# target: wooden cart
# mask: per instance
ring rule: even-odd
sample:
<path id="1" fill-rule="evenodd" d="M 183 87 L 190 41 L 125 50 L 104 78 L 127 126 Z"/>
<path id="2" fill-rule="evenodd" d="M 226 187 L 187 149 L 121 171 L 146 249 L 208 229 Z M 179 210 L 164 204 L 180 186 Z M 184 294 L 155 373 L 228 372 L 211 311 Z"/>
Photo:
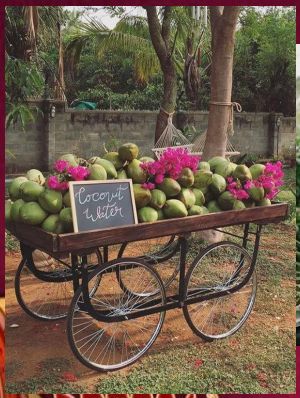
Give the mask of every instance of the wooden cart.
<path id="1" fill-rule="evenodd" d="M 196 334 L 209 341 L 227 337 L 238 331 L 248 318 L 254 305 L 256 290 L 255 264 L 257 259 L 262 225 L 280 222 L 288 216 L 288 204 L 281 203 L 268 206 L 189 217 L 87 232 L 55 235 L 27 225 L 13 224 L 8 225 L 8 230 L 20 240 L 22 259 L 16 274 L 15 285 L 18 302 L 29 315 L 42 320 L 51 320 L 67 317 L 67 332 L 71 349 L 80 361 L 93 369 L 106 371 L 119 369 L 133 363 L 149 349 L 159 334 L 167 309 L 182 308 L 186 321 Z M 203 242 L 191 237 L 192 232 L 228 227 L 236 225 L 243 227 L 243 234 L 236 233 L 236 228 L 223 230 L 231 239 L 204 247 Z M 187 264 L 192 256 L 192 264 Z"/>

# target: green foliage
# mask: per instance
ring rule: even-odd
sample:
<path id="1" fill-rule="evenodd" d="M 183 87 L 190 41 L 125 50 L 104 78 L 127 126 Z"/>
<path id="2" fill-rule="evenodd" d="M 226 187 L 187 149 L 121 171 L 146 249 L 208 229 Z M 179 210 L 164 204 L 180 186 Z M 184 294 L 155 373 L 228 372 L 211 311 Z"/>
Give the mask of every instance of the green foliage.
<path id="1" fill-rule="evenodd" d="M 23 129 L 29 122 L 33 122 L 38 111 L 38 109 L 29 107 L 26 102 L 27 99 L 41 94 L 44 86 L 44 81 L 41 73 L 35 63 L 30 63 L 20 59 L 14 58 L 8 56 L 5 67 L 6 93 L 6 125 L 7 129 L 12 123 L 20 122 Z"/>
<path id="2" fill-rule="evenodd" d="M 295 26 L 296 20 L 294 7 L 270 7 L 263 13 L 253 7 L 244 7 L 240 17 L 240 28 L 237 33 L 236 40 L 233 78 L 233 98 L 242 104 L 243 110 L 250 111 L 281 112 L 287 115 L 294 115 L 295 105 Z"/>

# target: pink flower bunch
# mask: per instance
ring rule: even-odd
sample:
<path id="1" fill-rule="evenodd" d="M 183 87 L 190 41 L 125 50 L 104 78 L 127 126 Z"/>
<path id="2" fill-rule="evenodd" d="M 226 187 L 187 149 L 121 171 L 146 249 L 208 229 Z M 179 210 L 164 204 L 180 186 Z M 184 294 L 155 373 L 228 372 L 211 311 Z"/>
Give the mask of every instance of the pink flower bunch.
<path id="1" fill-rule="evenodd" d="M 242 183 L 238 180 L 234 180 L 233 177 L 228 177 L 227 180 L 227 189 L 233 196 L 235 198 L 238 200 L 245 200 L 249 198 L 249 195 Z"/>
<path id="2" fill-rule="evenodd" d="M 151 190 L 155 189 L 155 184 L 154 184 L 150 182 L 146 182 L 142 184 L 142 186 L 141 184 L 142 188 Z"/>
<path id="3" fill-rule="evenodd" d="M 54 170 L 56 174 L 49 177 L 47 183 L 48 187 L 55 190 L 64 191 L 68 189 L 68 181 L 72 180 L 77 181 L 81 181 L 85 179 L 90 173 L 89 169 L 87 167 L 79 166 L 73 167 L 75 166 L 70 166 L 69 162 L 65 160 L 57 160 L 54 165 Z"/>
<path id="4" fill-rule="evenodd" d="M 49 188 L 54 190 L 63 191 L 68 190 L 68 182 L 66 181 L 60 181 L 59 177 L 56 175 L 52 175 L 54 176 L 50 176 L 47 181 L 47 184 Z"/>
<path id="5" fill-rule="evenodd" d="M 194 172 L 197 170 L 198 164 L 200 160 L 199 156 L 189 154 L 186 148 L 167 148 L 161 156 L 159 160 L 152 162 L 146 162 L 141 164 L 140 167 L 149 174 L 150 178 L 153 179 L 155 184 L 160 184 L 165 177 L 170 177 L 174 179 L 178 179 L 181 173 L 184 168 L 190 168 Z M 151 187 L 147 189 L 154 189 L 155 185 L 152 183 Z"/>
<path id="6" fill-rule="evenodd" d="M 68 161 L 64 160 L 57 160 L 54 165 L 54 169 L 56 172 L 61 173 L 67 172 L 69 165 Z"/>
<path id="7" fill-rule="evenodd" d="M 89 169 L 86 167 L 82 166 L 78 166 L 74 167 L 70 166 L 67 171 L 71 178 L 76 181 L 81 181 L 85 179 L 90 173 Z"/>
<path id="8" fill-rule="evenodd" d="M 267 163 L 264 170 L 263 174 L 254 180 L 249 180 L 243 183 L 241 181 L 235 180 L 231 177 L 227 177 L 227 189 L 232 193 L 234 197 L 240 200 L 248 199 L 249 195 L 247 191 L 254 187 L 263 188 L 265 192 L 265 198 L 272 199 L 276 196 L 279 191 L 279 187 L 283 185 L 283 178 L 284 174 L 282 168 L 282 164 L 279 160 L 275 163 Z"/>

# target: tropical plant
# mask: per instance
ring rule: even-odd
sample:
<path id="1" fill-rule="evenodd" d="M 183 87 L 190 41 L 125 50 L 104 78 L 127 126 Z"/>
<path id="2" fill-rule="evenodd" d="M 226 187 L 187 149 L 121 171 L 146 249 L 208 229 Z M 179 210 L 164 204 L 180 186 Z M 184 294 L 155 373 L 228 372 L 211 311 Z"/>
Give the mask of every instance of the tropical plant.
<path id="1" fill-rule="evenodd" d="M 28 99 L 42 95 L 44 87 L 45 76 L 44 75 L 45 67 L 52 69 L 54 68 L 50 61 L 51 57 L 49 54 L 54 54 L 53 61 L 58 63 L 57 41 L 59 24 L 64 20 L 64 12 L 62 7 L 55 7 L 43 6 L 39 7 L 27 6 L 5 7 L 5 47 L 6 63 L 5 67 L 6 89 L 6 124 L 7 128 L 13 122 L 20 121 L 23 128 L 30 122 L 34 120 L 38 109 L 28 105 Z"/>
<path id="2" fill-rule="evenodd" d="M 66 49 L 69 66 L 74 67 L 78 62 L 84 47 L 92 45 L 97 56 L 101 58 L 109 51 L 125 54 L 125 56 L 132 57 L 135 77 L 138 82 L 144 83 L 157 74 L 162 73 L 164 81 L 164 89 L 161 104 L 162 109 L 158 116 L 156 132 L 156 140 L 161 133 L 166 123 L 166 112 L 172 113 L 175 108 L 177 96 L 177 83 L 178 77 L 185 81 L 185 89 L 188 99 L 195 101 L 197 88 L 192 93 L 190 81 L 199 81 L 198 71 L 195 67 L 195 59 L 198 52 L 199 45 L 204 43 L 205 36 L 200 35 L 200 29 L 197 35 L 195 26 L 191 24 L 190 7 L 145 7 L 148 17 L 123 15 L 114 29 L 110 30 L 99 21 L 92 20 L 83 23 L 67 37 L 67 45 Z M 209 51 L 203 55 L 209 60 Z M 121 9 L 117 13 L 124 13 Z M 190 54 L 192 49 L 194 53 Z"/>

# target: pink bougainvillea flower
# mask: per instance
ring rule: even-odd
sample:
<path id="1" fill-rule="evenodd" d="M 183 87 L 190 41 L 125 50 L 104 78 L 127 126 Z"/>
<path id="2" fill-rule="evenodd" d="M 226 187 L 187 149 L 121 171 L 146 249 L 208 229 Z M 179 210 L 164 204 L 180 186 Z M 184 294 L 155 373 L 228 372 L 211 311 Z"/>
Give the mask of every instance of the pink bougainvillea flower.
<path id="1" fill-rule="evenodd" d="M 54 170 L 59 173 L 62 173 L 67 171 L 69 166 L 69 165 L 68 161 L 64 160 L 57 160 L 54 165 Z"/>
<path id="2" fill-rule="evenodd" d="M 141 184 L 141 186 L 142 188 L 151 190 L 155 189 L 155 184 L 154 184 L 150 182 L 148 182 Z"/>
<path id="3" fill-rule="evenodd" d="M 68 189 L 68 182 L 66 181 L 60 181 L 58 177 L 59 176 L 53 175 L 55 176 L 50 176 L 47 181 L 47 184 L 50 189 L 61 191 L 64 191 Z"/>
<path id="4" fill-rule="evenodd" d="M 89 169 L 87 167 L 81 166 L 78 166 L 74 167 L 69 167 L 68 172 L 68 173 L 71 177 L 73 180 L 78 181 L 84 180 L 90 173 Z"/>
<path id="5" fill-rule="evenodd" d="M 201 157 L 193 155 L 189 153 L 186 148 L 166 148 L 159 160 L 152 162 L 144 163 L 139 166 L 147 173 L 154 182 L 159 185 L 163 180 L 164 177 L 170 177 L 174 179 L 178 179 L 181 173 L 184 168 L 190 168 L 194 173 L 197 169 L 200 158 Z"/>
<path id="6" fill-rule="evenodd" d="M 163 174 L 159 174 L 155 176 L 155 183 L 157 184 L 161 184 L 164 178 L 164 175 Z"/>

